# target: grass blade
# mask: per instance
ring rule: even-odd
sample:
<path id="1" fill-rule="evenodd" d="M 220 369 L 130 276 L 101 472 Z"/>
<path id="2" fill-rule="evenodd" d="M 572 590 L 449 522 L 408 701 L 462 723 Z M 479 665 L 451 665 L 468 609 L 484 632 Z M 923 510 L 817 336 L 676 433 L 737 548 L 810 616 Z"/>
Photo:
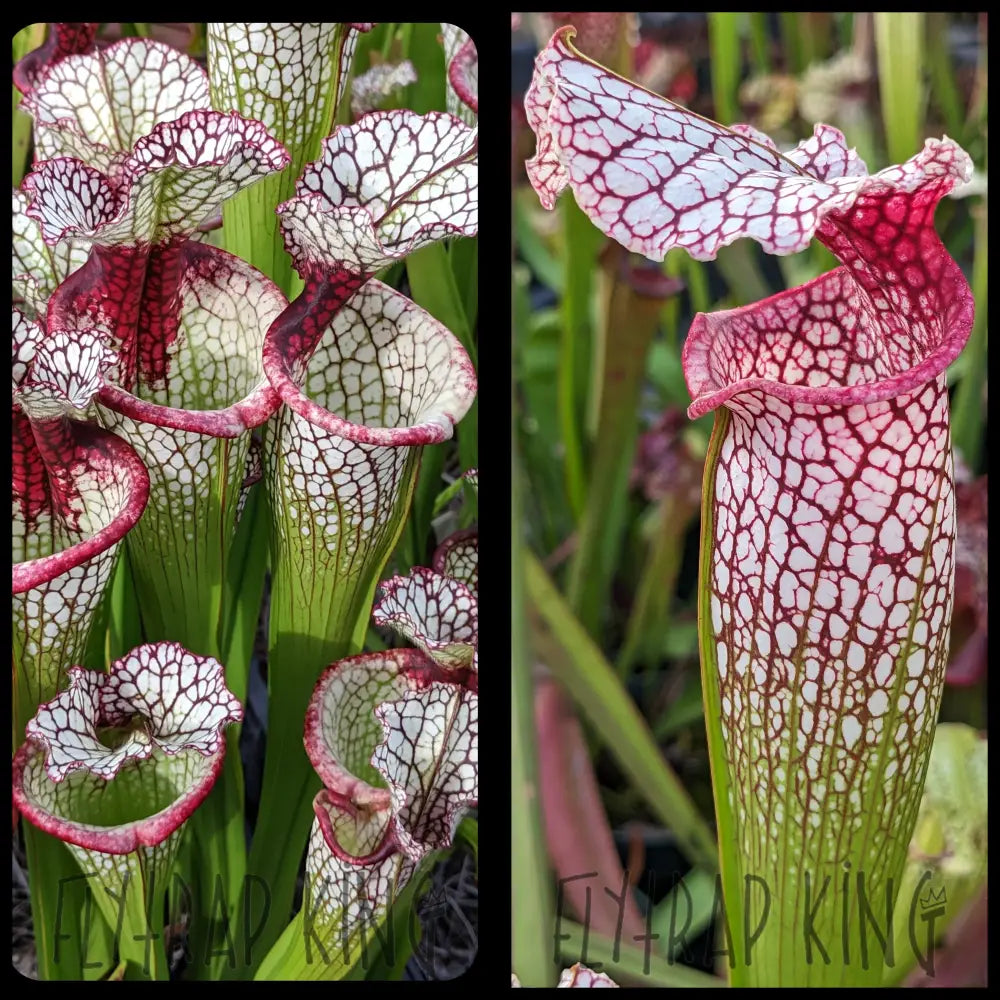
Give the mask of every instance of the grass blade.
<path id="1" fill-rule="evenodd" d="M 621 985 L 626 986 L 718 988 L 725 984 L 719 978 L 689 968 L 657 955 L 650 955 L 641 950 L 607 938 L 571 921 L 561 920 L 559 926 L 559 949 L 564 964 L 579 962 L 604 972 Z"/>
<path id="2" fill-rule="evenodd" d="M 527 551 L 524 556 L 526 591 L 530 604 L 566 656 L 552 656 L 549 666 L 575 700 L 625 772 L 663 823 L 675 833 L 691 861 L 714 871 L 716 866 L 716 843 L 711 831 L 679 779 L 663 758 L 646 722 L 622 686 L 614 670 L 576 618 L 535 557 Z"/>
<path id="3" fill-rule="evenodd" d="M 923 83 L 923 45 L 924 23 L 923 14 L 918 12 L 874 12 L 875 34 L 878 63 L 880 95 L 889 161 L 893 163 L 902 163 L 917 152 L 922 144 L 922 127 L 926 105 Z"/>

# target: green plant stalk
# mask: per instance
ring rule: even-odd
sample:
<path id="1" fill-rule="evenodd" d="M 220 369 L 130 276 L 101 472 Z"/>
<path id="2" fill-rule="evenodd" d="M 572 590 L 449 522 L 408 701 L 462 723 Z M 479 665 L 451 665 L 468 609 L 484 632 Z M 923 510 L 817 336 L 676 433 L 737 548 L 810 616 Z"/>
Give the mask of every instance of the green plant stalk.
<path id="1" fill-rule="evenodd" d="M 478 395 L 457 428 L 457 441 L 460 463 L 463 470 L 478 468 Z M 478 515 L 478 500 L 473 497 L 475 506 L 467 505 L 462 514 L 462 527 L 468 527 L 471 522 L 470 518 Z"/>
<path id="2" fill-rule="evenodd" d="M 83 977 L 83 962 L 93 960 L 82 954 L 83 931 L 82 914 L 86 902 L 87 882 L 82 878 L 80 870 L 62 842 L 24 821 L 22 825 L 28 872 L 32 920 L 39 980 L 75 980 Z M 101 916 L 93 915 L 94 920 L 101 920 Z"/>
<path id="3" fill-rule="evenodd" d="M 855 17 L 852 12 L 838 12 L 834 17 L 836 32 L 835 46 L 839 49 L 850 48 L 854 33 L 854 27 Z"/>
<path id="4" fill-rule="evenodd" d="M 655 905 L 651 923 L 654 930 L 660 932 L 663 940 L 669 941 L 672 936 L 677 944 L 677 931 L 682 931 L 689 940 L 700 935 L 711 922 L 717 909 L 717 879 L 698 867 L 691 869 L 660 902 Z M 670 944 L 667 949 L 668 960 L 678 956 L 670 954 Z"/>
<path id="5" fill-rule="evenodd" d="M 462 305 L 469 326 L 475 330 L 478 316 L 478 238 L 473 239 L 457 239 L 450 242 L 448 252 L 451 269 L 461 297 Z"/>
<path id="6" fill-rule="evenodd" d="M 289 152 L 292 163 L 279 173 L 269 175 L 227 201 L 223 206 L 225 248 L 248 262 L 273 280 L 291 301 L 299 294 L 304 286 L 285 250 L 275 210 L 276 206 L 293 196 L 296 182 L 304 166 L 319 157 L 322 139 L 331 133 L 336 112 L 338 81 L 348 68 L 340 65 L 343 52 L 342 41 L 348 25 L 337 24 L 324 59 L 330 65 L 321 73 L 302 73 L 301 85 L 306 88 L 308 79 L 319 81 L 303 93 L 303 104 L 310 109 L 313 126 L 301 139 L 294 134 L 296 123 L 286 121 L 285 105 L 281 94 L 262 96 L 260 91 L 242 91 L 241 85 L 242 74 L 235 74 L 231 80 L 220 81 L 212 77 L 212 107 L 224 111 L 234 110 L 263 121 Z"/>
<path id="7" fill-rule="evenodd" d="M 544 285 L 561 296 L 565 287 L 565 267 L 562 259 L 553 254 L 537 231 L 533 222 L 533 215 L 541 210 L 531 203 L 534 195 L 530 188 L 523 191 L 515 191 L 513 200 L 514 206 L 514 224 L 515 238 L 518 254 L 529 267 L 536 278 Z"/>
<path id="8" fill-rule="evenodd" d="M 985 402 L 984 393 L 987 377 L 988 285 L 988 218 L 987 203 L 985 199 L 973 211 L 975 222 L 974 256 L 971 286 L 974 299 L 977 305 L 972 332 L 964 352 L 966 363 L 965 373 L 956 389 L 952 411 L 952 435 L 954 446 L 974 474 L 980 470 L 984 438 Z"/>
<path id="9" fill-rule="evenodd" d="M 531 654 L 527 640 L 527 626 L 525 614 L 524 549 L 518 460 L 515 448 L 512 453 L 511 638 L 512 647 L 511 696 L 511 965 L 525 987 L 550 987 L 555 985 L 557 973 L 550 944 L 554 923 L 554 907 L 538 792 L 538 775 Z"/>
<path id="10" fill-rule="evenodd" d="M 104 668 L 142 642 L 144 638 L 142 623 L 127 546 L 122 545 L 110 590 L 109 621 L 107 631 L 107 641 Z"/>
<path id="11" fill-rule="evenodd" d="M 115 966 L 115 953 L 112 929 L 108 926 L 92 900 L 85 900 L 80 915 L 80 923 L 82 938 L 86 943 L 82 956 L 82 979 L 86 981 L 97 981 L 111 974 Z"/>
<path id="12" fill-rule="evenodd" d="M 12 87 L 13 98 L 12 105 L 12 184 L 15 188 L 19 187 L 29 167 L 33 119 L 19 108 L 21 96 L 16 88 Z"/>
<path id="13" fill-rule="evenodd" d="M 179 511 L 170 499 L 151 503 L 126 542 L 147 641 L 175 641 L 197 654 L 221 659 L 222 617 L 227 595 L 229 562 L 239 490 L 231 485 L 242 478 L 231 471 L 244 468 L 249 442 L 219 439 L 214 442 L 213 477 L 204 492 L 196 497 L 193 508 Z M 200 918 L 191 927 L 195 955 L 203 955 L 220 940 L 225 941 L 220 924 L 232 925 L 239 905 L 246 867 L 245 838 L 243 828 L 243 778 L 238 746 L 239 726 L 227 731 L 228 750 L 223 769 L 204 803 L 190 819 L 191 833 L 197 846 L 193 859 L 199 873 L 183 873 L 200 889 L 196 903 Z M 248 662 L 224 661 L 231 690 L 246 697 Z M 157 496 L 170 498 L 170 475 L 154 462 L 147 462 L 155 485 L 160 480 Z M 209 961 L 209 974 L 215 978 L 226 958 L 220 952 Z M 221 911 L 216 887 L 220 878 L 224 894 Z M 207 942 L 198 939 L 201 931 L 210 935 Z"/>
<path id="14" fill-rule="evenodd" d="M 125 539 L 147 641 L 176 641 L 199 655 L 220 657 L 220 629 L 229 553 L 233 535 L 238 491 L 230 488 L 231 466 L 244 467 L 248 442 L 240 449 L 233 440 L 220 438 L 215 441 L 214 474 L 208 490 L 194 500 L 193 509 L 179 510 L 174 502 L 151 502 L 137 525 Z M 148 461 L 158 497 L 170 497 L 170 473 L 165 473 Z M 245 691 L 246 677 L 233 677 L 235 688 Z"/>
<path id="15" fill-rule="evenodd" d="M 564 964 L 579 962 L 606 973 L 615 981 L 622 980 L 618 985 L 635 986 L 690 988 L 718 988 L 724 984 L 718 978 L 674 962 L 661 956 L 652 942 L 646 942 L 649 952 L 630 944 L 621 944 L 570 920 L 560 920 L 558 946 Z"/>
<path id="16" fill-rule="evenodd" d="M 476 368 L 478 355 L 475 327 L 478 306 L 477 279 L 471 280 L 468 271 L 476 266 L 478 239 L 456 239 L 447 246 L 441 242 L 433 243 L 409 255 L 405 262 L 412 298 L 456 335 Z M 460 462 L 463 470 L 478 466 L 478 399 L 471 406 L 456 429 Z M 441 481 L 438 475 L 433 482 L 434 487 Z"/>
<path id="17" fill-rule="evenodd" d="M 531 651 L 528 641 L 523 558 L 526 544 L 526 536 L 517 428 L 520 417 L 513 378 L 511 395 L 511 749 L 511 965 L 528 987 L 552 987 L 557 979 L 553 957 L 546 944 L 554 919 L 553 897 L 538 792 L 538 774 Z M 529 309 L 523 283 L 519 282 L 516 270 L 512 267 L 512 365 L 526 334 Z"/>
<path id="18" fill-rule="evenodd" d="M 425 448 L 414 494 L 413 502 L 398 552 L 394 559 L 394 571 L 405 575 L 413 566 L 425 566 L 429 564 L 428 539 L 432 533 L 431 526 L 436 498 L 441 484 L 445 458 L 445 445 L 433 445 Z"/>
<path id="19" fill-rule="evenodd" d="M 239 726 L 231 726 L 226 731 L 226 756 L 222 770 L 211 792 L 190 820 L 190 837 L 194 840 L 195 897 L 198 914 L 197 925 L 192 924 L 191 943 L 195 958 L 195 972 L 199 977 L 217 981 L 230 960 L 226 943 L 232 940 L 237 917 L 242 905 L 246 867 L 246 842 L 244 830 L 244 787 L 239 745 Z M 208 957 L 206 968 L 199 968 L 197 964 L 203 955 Z M 224 896 L 218 897 L 220 884 Z"/>
<path id="20" fill-rule="evenodd" d="M 749 240 L 741 240 L 720 249 L 716 259 L 717 266 L 725 281 L 734 300 L 732 305 L 739 306 L 758 301 L 770 296 L 772 291 L 760 268 L 760 252 L 758 247 Z"/>
<path id="21" fill-rule="evenodd" d="M 724 900 L 737 901 L 742 900 L 738 857 L 734 857 L 733 847 L 737 842 L 723 729 L 711 721 L 721 717 L 722 710 L 717 679 L 715 641 L 711 618 L 709 584 L 711 577 L 711 557 L 714 532 L 713 486 L 721 447 L 730 419 L 728 410 L 721 408 L 717 412 L 707 454 L 703 481 L 698 603 L 699 642 L 707 740 L 715 806 L 716 826 L 719 848 L 718 866 Z M 731 940 L 745 941 L 744 910 L 737 902 L 725 907 L 724 918 Z M 745 969 L 736 954 L 736 968 L 730 970 L 730 985 L 739 985 L 740 971 Z"/>
<path id="22" fill-rule="evenodd" d="M 592 277 L 598 250 L 604 239 L 572 198 L 563 198 L 559 207 L 563 233 L 562 254 L 564 269 L 564 285 L 560 301 L 561 324 L 559 361 L 557 371 L 557 393 L 559 424 L 564 452 L 564 467 L 567 498 L 575 521 L 579 522 L 586 504 L 586 474 L 582 428 L 585 422 L 586 389 L 589 379 L 592 338 L 590 311 L 593 289 Z"/>
<path id="23" fill-rule="evenodd" d="M 604 273 L 607 290 L 598 434 L 594 449 L 585 508 L 579 530 L 579 540 L 570 569 L 568 592 L 570 606 L 591 635 L 598 635 L 608 604 L 612 579 L 617 566 L 625 528 L 629 477 L 638 429 L 638 406 L 648 351 L 659 320 L 662 298 L 641 295 L 623 279 L 606 273 L 622 260 L 617 247 L 611 247 Z"/>
<path id="24" fill-rule="evenodd" d="M 933 96 L 944 117 L 947 133 L 957 139 L 963 139 L 965 120 L 965 113 L 951 58 L 948 28 L 949 13 L 935 12 L 927 14 L 927 58 Z"/>
<path id="25" fill-rule="evenodd" d="M 478 874 L 478 821 L 470 816 L 466 816 L 460 822 L 456 832 L 455 839 L 456 843 L 461 842 L 466 844 L 472 851 Z"/>
<path id="26" fill-rule="evenodd" d="M 30 166 L 30 154 L 33 119 L 19 109 L 21 95 L 16 87 L 12 87 L 12 185 L 17 188 Z M 41 46 L 45 39 L 47 25 L 43 21 L 23 27 L 12 39 L 12 59 L 15 64 L 28 53 Z"/>
<path id="27" fill-rule="evenodd" d="M 269 736 L 259 814 L 248 861 L 248 872 L 264 881 L 270 891 L 270 906 L 265 917 L 243 911 L 236 943 L 241 975 L 251 974 L 280 935 L 290 917 L 297 873 L 312 819 L 311 801 L 321 785 L 305 754 L 302 741 L 303 720 L 312 690 L 322 669 L 334 661 L 361 651 L 374 593 L 384 567 L 403 530 L 419 467 L 420 448 L 411 448 L 401 477 L 399 494 L 377 542 L 368 546 L 362 566 L 341 566 L 319 546 L 301 544 L 298 527 L 288 515 L 281 497 L 272 496 L 272 589 L 269 634 Z M 248 937 L 259 924 L 261 929 L 254 942 L 249 966 L 243 965 Z M 269 443 L 264 449 L 275 455 L 279 449 Z"/>
<path id="28" fill-rule="evenodd" d="M 440 22 L 407 23 L 397 26 L 402 37 L 401 58 L 408 58 L 413 65 L 418 80 L 406 88 L 404 100 L 401 105 L 419 114 L 424 114 L 437 110 L 444 110 L 446 106 L 444 50 L 438 39 L 441 32 Z"/>
<path id="29" fill-rule="evenodd" d="M 668 495 L 657 504 L 656 528 L 640 578 L 626 628 L 624 643 L 616 665 L 620 677 L 627 677 L 638 656 L 652 658 L 663 644 L 653 642 L 655 636 L 660 636 L 669 629 L 669 612 L 683 553 L 683 540 L 697 508 L 681 502 L 677 497 Z"/>
<path id="30" fill-rule="evenodd" d="M 829 43 L 833 36 L 834 23 L 829 12 L 802 12 L 798 15 L 800 33 L 802 38 L 804 66 L 807 68 L 811 63 L 825 59 L 829 53 Z"/>
<path id="31" fill-rule="evenodd" d="M 412 299 L 448 328 L 457 337 L 475 366 L 477 358 L 477 351 L 471 323 L 464 307 L 462 294 L 452 268 L 451 255 L 443 242 L 434 242 L 408 255 L 405 262 Z"/>
<path id="32" fill-rule="evenodd" d="M 923 82 L 923 55 L 924 17 L 922 12 L 874 12 L 874 19 L 882 114 L 886 136 L 889 162 L 901 163 L 918 151 L 922 144 L 922 127 L 926 106 Z"/>
<path id="33" fill-rule="evenodd" d="M 785 71 L 795 76 L 800 75 L 806 67 L 805 55 L 799 21 L 800 14 L 796 12 L 780 12 L 779 17 L 782 43 L 782 48 L 786 56 Z"/>
<path id="34" fill-rule="evenodd" d="M 443 852 L 433 852 L 422 860 L 407 883 L 398 893 L 391 892 L 392 902 L 387 913 L 382 915 L 375 927 L 359 928 L 344 941 L 339 924 L 325 924 L 322 914 L 316 914 L 309 897 L 308 881 L 301 910 L 286 927 L 260 963 L 254 979 L 260 981 L 332 981 L 365 979 L 368 971 L 375 971 L 387 957 L 383 953 L 390 940 L 394 952 L 398 945 L 397 930 L 409 931 L 408 923 L 414 919 L 413 911 L 417 895 L 428 872 Z M 392 925 L 392 939 L 387 938 L 387 923 Z M 396 964 L 394 954 L 389 967 Z"/>
<path id="35" fill-rule="evenodd" d="M 712 303 L 709 291 L 708 277 L 705 263 L 697 261 L 684 253 L 683 266 L 690 298 L 692 313 L 707 312 L 711 310 Z"/>
<path id="36" fill-rule="evenodd" d="M 715 839 L 678 777 L 663 758 L 648 726 L 611 666 L 577 619 L 536 558 L 528 552 L 524 554 L 526 595 L 532 608 L 564 655 L 549 657 L 548 666 L 576 702 L 626 774 L 664 824 L 675 833 L 689 860 L 712 871 L 716 869 L 717 849 Z"/>
<path id="37" fill-rule="evenodd" d="M 151 873 L 144 860 L 135 853 L 123 857 L 126 876 L 117 878 L 117 884 L 109 885 L 102 879 L 90 878 L 95 906 L 109 928 L 113 928 L 119 959 L 128 964 L 127 978 L 164 981 L 169 980 L 169 969 L 164 946 L 164 908 L 168 879 L 150 879 Z M 78 872 L 98 872 L 97 861 L 78 858 Z M 87 851 L 87 858 L 94 855 Z"/>
<path id="38" fill-rule="evenodd" d="M 759 12 L 751 12 L 746 15 L 748 20 L 750 47 L 753 68 L 756 75 L 766 75 L 772 73 L 772 63 L 770 53 L 770 40 L 766 14 Z"/>
<path id="39" fill-rule="evenodd" d="M 730 124 L 740 120 L 739 104 L 737 95 L 742 68 L 742 56 L 740 40 L 740 21 L 744 15 L 739 13 L 710 11 L 707 16 L 708 20 L 712 90 L 716 120 Z"/>
<path id="40" fill-rule="evenodd" d="M 148 900 L 145 884 L 136 873 L 126 890 L 125 914 L 119 945 L 119 958 L 129 964 L 129 972 L 139 978 L 160 981 L 169 981 L 169 966 L 165 952 L 163 916 L 165 897 L 165 887 L 154 887 Z"/>
<path id="41" fill-rule="evenodd" d="M 227 686 L 242 702 L 246 702 L 250 666 L 259 621 L 269 554 L 270 517 L 266 491 L 261 484 L 251 488 L 231 549 L 222 632 L 221 646 L 227 673 Z"/>

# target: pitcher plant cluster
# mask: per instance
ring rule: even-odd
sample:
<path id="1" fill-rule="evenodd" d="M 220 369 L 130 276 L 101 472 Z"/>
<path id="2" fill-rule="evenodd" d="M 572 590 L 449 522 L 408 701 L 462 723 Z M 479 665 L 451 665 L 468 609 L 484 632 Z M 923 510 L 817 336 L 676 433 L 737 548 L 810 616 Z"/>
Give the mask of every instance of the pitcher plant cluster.
<path id="1" fill-rule="evenodd" d="M 478 203 L 477 56 L 473 40 L 453 25 L 398 26 L 367 23 L 194 25 L 201 58 L 146 36 L 107 42 L 93 23 L 59 23 L 14 67 L 21 111 L 30 115 L 34 158 L 13 193 L 13 796 L 27 851 L 39 976 L 46 978 L 169 978 L 168 956 L 184 939 L 187 978 L 339 978 L 366 974 L 358 960 L 444 850 L 478 796 L 476 428 L 441 448 L 474 405 Z M 268 729 L 259 815 L 248 854 L 239 737 L 267 571 L 271 579 L 267 633 Z M 444 507 L 451 533 L 434 549 L 430 520 Z M 295 919 L 296 880 L 305 853 L 305 899 Z"/>
<path id="2" fill-rule="evenodd" d="M 836 127 L 817 123 L 810 138 L 784 150 L 752 125 L 720 125 L 609 70 L 565 26 L 541 49 L 523 107 L 537 145 L 526 174 L 545 210 L 567 190 L 593 226 L 623 249 L 659 263 L 675 247 L 704 262 L 738 240 L 755 240 L 768 255 L 792 255 L 819 241 L 840 265 L 807 283 L 742 307 L 695 315 L 680 355 L 693 418 L 716 413 L 704 471 L 698 612 L 701 671 L 725 910 L 719 945 L 732 985 L 879 985 L 893 964 L 892 937 L 885 941 L 885 922 L 901 895 L 934 739 L 948 658 L 956 563 L 956 494 L 946 375 L 970 337 L 976 309 L 969 283 L 935 232 L 934 213 L 941 199 L 972 176 L 971 157 L 950 138 L 930 139 L 904 163 L 872 172 Z M 637 344 L 636 333 L 609 328 L 624 352 Z M 528 567 L 528 594 L 546 594 L 540 572 Z M 809 950 L 811 941 L 836 942 L 835 955 Z M 761 884 L 769 888 L 769 914 L 762 915 Z M 876 915 L 859 914 L 859 892 Z M 578 545 L 588 544 L 586 512 Z M 569 604 L 578 595 L 571 569 Z"/>

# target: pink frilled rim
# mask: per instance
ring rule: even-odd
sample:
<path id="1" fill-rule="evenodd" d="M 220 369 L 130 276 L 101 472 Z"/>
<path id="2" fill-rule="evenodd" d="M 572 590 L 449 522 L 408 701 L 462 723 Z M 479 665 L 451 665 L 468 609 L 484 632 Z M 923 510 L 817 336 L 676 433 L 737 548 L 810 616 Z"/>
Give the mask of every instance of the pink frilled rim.
<path id="1" fill-rule="evenodd" d="M 26 741 L 15 755 L 13 765 L 13 803 L 20 813 L 36 827 L 66 843 L 107 854 L 128 854 L 144 846 L 151 847 L 162 843 L 184 823 L 207 797 L 222 770 L 225 754 L 223 750 L 207 760 L 204 772 L 195 785 L 180 796 L 167 808 L 149 817 L 115 827 L 99 827 L 75 822 L 39 808 L 24 792 L 25 771 L 46 751 L 35 744 Z"/>
<path id="2" fill-rule="evenodd" d="M 448 80 L 459 100 L 469 108 L 473 113 L 478 114 L 478 51 L 472 39 L 466 36 L 448 66 Z"/>
<path id="3" fill-rule="evenodd" d="M 315 817 L 325 844 L 336 858 L 354 867 L 367 867 L 376 865 L 392 855 L 401 852 L 394 824 L 384 815 L 384 834 L 367 854 L 359 855 L 352 854 L 342 846 L 337 826 L 346 819 L 355 822 L 366 822 L 379 823 L 380 819 L 373 814 L 388 813 L 389 803 L 379 806 L 373 805 L 365 807 L 356 805 L 350 798 L 324 787 L 314 798 L 313 807 Z"/>
<path id="4" fill-rule="evenodd" d="M 971 332 L 975 306 L 969 284 L 933 229 L 933 212 L 939 200 L 967 174 L 968 157 L 952 143 L 928 140 L 924 150 L 905 164 L 865 179 L 850 207 L 821 214 L 816 236 L 847 264 L 804 285 L 742 308 L 696 316 L 684 345 L 682 363 L 692 400 L 688 415 L 695 419 L 747 391 L 758 390 L 791 404 L 847 406 L 885 401 L 913 390 L 938 377 L 961 352 Z"/>
<path id="5" fill-rule="evenodd" d="M 958 354 L 970 333 L 974 306 L 967 282 L 933 230 L 933 208 L 955 185 L 971 176 L 972 160 L 952 140 L 927 139 L 924 148 L 907 162 L 872 175 L 838 130 L 822 124 L 793 150 L 783 154 L 770 138 L 748 125 L 720 126 L 605 69 L 572 47 L 573 28 L 562 28 L 539 55 L 524 107 L 538 143 L 535 157 L 527 163 L 527 173 L 543 205 L 550 209 L 566 186 L 596 226 L 627 249 L 658 261 L 675 246 L 699 260 L 713 260 L 719 249 L 741 238 L 755 239 L 768 254 L 795 254 L 817 237 L 846 265 L 804 286 L 741 309 L 696 318 L 684 347 L 683 366 L 693 402 L 688 414 L 694 418 L 755 387 L 791 403 L 825 405 L 877 402 L 906 392 L 939 375 Z"/>
<path id="6" fill-rule="evenodd" d="M 381 734 L 374 716 L 375 706 L 408 690 L 426 688 L 434 680 L 445 676 L 417 649 L 396 649 L 350 657 L 336 662 L 325 670 L 315 688 L 305 716 L 304 743 L 307 755 L 326 788 L 334 796 L 328 802 L 339 806 L 345 801 L 359 807 L 377 811 L 388 808 L 391 800 L 390 791 L 382 782 L 378 787 L 353 772 L 366 766 L 372 778 L 376 773 L 370 769 L 370 758 Z M 366 739 L 361 739 L 352 727 L 355 720 L 363 718 L 367 721 Z"/>
<path id="7" fill-rule="evenodd" d="M 150 483 L 147 469 L 133 448 L 115 434 L 89 423 L 71 421 L 70 435 L 79 453 L 84 455 L 89 467 L 100 475 L 102 469 L 123 471 L 130 486 L 126 501 L 112 521 L 95 534 L 58 552 L 14 565 L 12 569 L 12 594 L 20 594 L 51 581 L 71 569 L 82 565 L 122 540 L 138 521 L 146 507 Z"/>
<path id="8" fill-rule="evenodd" d="M 314 808 L 324 841 L 336 857 L 352 864 L 372 865 L 397 851 L 416 861 L 429 851 L 450 843 L 460 814 L 478 799 L 478 696 L 417 650 L 399 649 L 352 657 L 333 664 L 320 678 L 307 711 L 304 740 L 306 751 L 326 787 L 315 799 Z M 365 846 L 364 854 L 346 850 L 338 828 L 352 841 Z"/>
<path id="9" fill-rule="evenodd" d="M 188 431 L 220 438 L 234 438 L 265 423 L 280 407 L 282 401 L 260 370 L 258 384 L 242 398 L 222 409 L 191 409 L 159 404 L 143 399 L 113 383 L 105 382 L 97 395 L 102 405 L 134 420 L 181 431 Z M 247 294 L 239 296 L 256 319 L 264 310 L 269 316 L 279 312 L 286 304 L 286 298 L 272 281 L 238 257 L 215 247 L 186 242 L 181 250 L 188 260 L 179 282 L 197 309 L 213 286 L 206 279 L 206 268 L 213 273 L 216 285 L 232 284 L 238 281 L 245 284 Z M 187 314 L 179 308 L 177 319 L 178 325 Z M 178 372 L 168 372 L 167 379 L 178 379 Z M 245 325 L 248 329 L 255 320 L 250 320 Z"/>
<path id="10" fill-rule="evenodd" d="M 395 576 L 379 584 L 382 596 L 373 609 L 372 620 L 377 627 L 389 629 L 413 644 L 442 668 L 449 671 L 463 671 L 471 667 L 473 654 L 478 640 L 478 601 L 476 593 L 458 579 L 424 567 L 415 567 L 408 576 Z"/>
<path id="11" fill-rule="evenodd" d="M 456 579 L 475 593 L 478 588 L 478 529 L 473 528 L 456 531 L 443 540 L 434 553 L 432 559 L 432 568 L 436 573 Z"/>
<path id="12" fill-rule="evenodd" d="M 303 293 L 269 329 L 264 346 L 264 370 L 283 401 L 311 423 L 358 443 L 394 446 L 436 443 L 451 436 L 453 424 L 469 409 L 475 392 L 475 374 L 462 346 L 424 311 L 387 287 L 370 280 L 377 271 L 421 247 L 450 236 L 474 236 L 478 231 L 478 133 L 449 114 L 394 111 L 370 113 L 351 126 L 338 128 L 324 143 L 322 158 L 306 168 L 297 184 L 295 197 L 277 207 L 285 245 L 306 285 Z M 382 326 L 387 322 L 422 328 L 405 337 L 400 329 L 393 341 L 424 349 L 421 338 L 434 339 L 441 378 L 428 361 L 398 356 L 404 379 L 412 379 L 421 366 L 426 380 L 436 380 L 436 404 L 429 403 L 426 386 L 421 386 L 412 420 L 400 419 L 401 426 L 374 426 L 340 417 L 308 398 L 301 388 L 311 359 L 323 340 L 351 333 L 352 324 L 344 320 L 345 307 L 354 309 L 354 321 Z M 383 337 L 376 355 L 394 349 Z M 381 336 L 372 331 L 373 344 Z"/>
<path id="13" fill-rule="evenodd" d="M 156 846 L 178 829 L 207 796 L 222 768 L 226 750 L 223 727 L 244 717 L 241 704 L 225 686 L 223 666 L 215 659 L 194 655 L 175 642 L 141 645 L 111 665 L 107 674 L 78 667 L 69 668 L 69 687 L 41 707 L 26 728 L 27 742 L 18 750 L 13 763 L 13 797 L 15 806 L 33 825 L 72 845 L 111 854 L 127 854 L 143 846 Z M 83 773 L 87 782 L 112 782 L 124 766 L 129 765 L 129 779 L 136 780 L 144 761 L 178 769 L 173 777 L 187 786 L 170 805 L 150 816 L 110 828 L 77 821 L 58 808 L 61 786 L 74 772 Z M 137 718 L 142 721 L 115 749 L 99 740 L 99 728 L 128 726 Z M 70 801 L 80 789 L 66 786 Z"/>
<path id="14" fill-rule="evenodd" d="M 12 593 L 21 594 L 51 581 L 114 546 L 137 523 L 147 504 L 150 484 L 147 469 L 133 448 L 114 434 L 70 416 L 75 409 L 87 406 L 98 384 L 107 354 L 93 335 L 77 343 L 70 334 L 60 331 L 47 335 L 42 327 L 13 310 L 12 423 L 12 458 L 13 500 L 23 524 L 24 538 L 31 536 L 41 518 L 54 518 L 70 536 L 81 534 L 83 519 L 95 516 L 83 494 L 102 489 L 119 501 L 100 515 L 101 527 L 61 550 L 14 564 L 12 570 Z"/>
<path id="15" fill-rule="evenodd" d="M 158 405 L 142 400 L 114 385 L 105 385 L 97 396 L 102 404 L 122 415 L 157 426 L 183 431 L 189 431 L 219 438 L 234 438 L 266 422 L 280 408 L 281 400 L 269 385 L 261 385 L 237 403 L 225 409 L 217 410 L 190 410 Z"/>
<path id="16" fill-rule="evenodd" d="M 40 47 L 26 54 L 15 66 L 13 72 L 13 83 L 23 95 L 29 94 L 39 77 L 50 67 L 71 55 L 88 51 L 94 45 L 99 23 L 73 22 L 49 23 L 46 40 Z"/>
<path id="17" fill-rule="evenodd" d="M 370 280 L 332 314 L 322 314 L 317 328 L 316 315 L 303 305 L 309 295 L 309 289 L 278 318 L 268 332 L 263 348 L 263 368 L 280 399 L 309 423 L 355 443 L 391 447 L 430 445 L 451 438 L 454 426 L 465 415 L 475 398 L 477 382 L 474 366 L 457 338 L 431 315 L 404 296 L 379 281 Z M 393 393 L 399 408 L 398 426 L 379 426 L 343 417 L 306 395 L 299 383 L 310 380 L 309 371 L 317 367 L 314 355 L 305 360 L 304 341 L 318 344 L 325 357 L 349 362 L 349 356 L 338 356 L 339 342 L 354 342 L 360 330 L 372 348 L 373 359 L 364 363 L 372 376 L 364 382 L 366 387 L 379 380 L 383 398 Z M 347 397 L 348 408 L 360 411 L 366 406 L 361 390 Z M 339 381 L 326 381 L 318 393 L 322 395 L 341 393 Z M 303 377 L 297 377 L 296 368 L 311 362 Z M 393 328 L 391 337 L 386 337 L 386 327 Z M 401 370 L 403 386 L 396 379 Z"/>

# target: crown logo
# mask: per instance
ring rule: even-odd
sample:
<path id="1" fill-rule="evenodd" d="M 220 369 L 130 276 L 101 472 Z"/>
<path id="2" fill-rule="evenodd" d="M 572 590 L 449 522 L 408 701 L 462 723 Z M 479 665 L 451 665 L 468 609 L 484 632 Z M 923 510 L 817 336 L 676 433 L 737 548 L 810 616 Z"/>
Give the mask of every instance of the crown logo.
<path id="1" fill-rule="evenodd" d="M 947 902 L 946 891 L 943 885 L 940 890 L 936 892 L 933 888 L 929 888 L 925 896 L 920 897 L 921 909 L 928 909 L 934 906 L 938 906 L 943 905 Z"/>

